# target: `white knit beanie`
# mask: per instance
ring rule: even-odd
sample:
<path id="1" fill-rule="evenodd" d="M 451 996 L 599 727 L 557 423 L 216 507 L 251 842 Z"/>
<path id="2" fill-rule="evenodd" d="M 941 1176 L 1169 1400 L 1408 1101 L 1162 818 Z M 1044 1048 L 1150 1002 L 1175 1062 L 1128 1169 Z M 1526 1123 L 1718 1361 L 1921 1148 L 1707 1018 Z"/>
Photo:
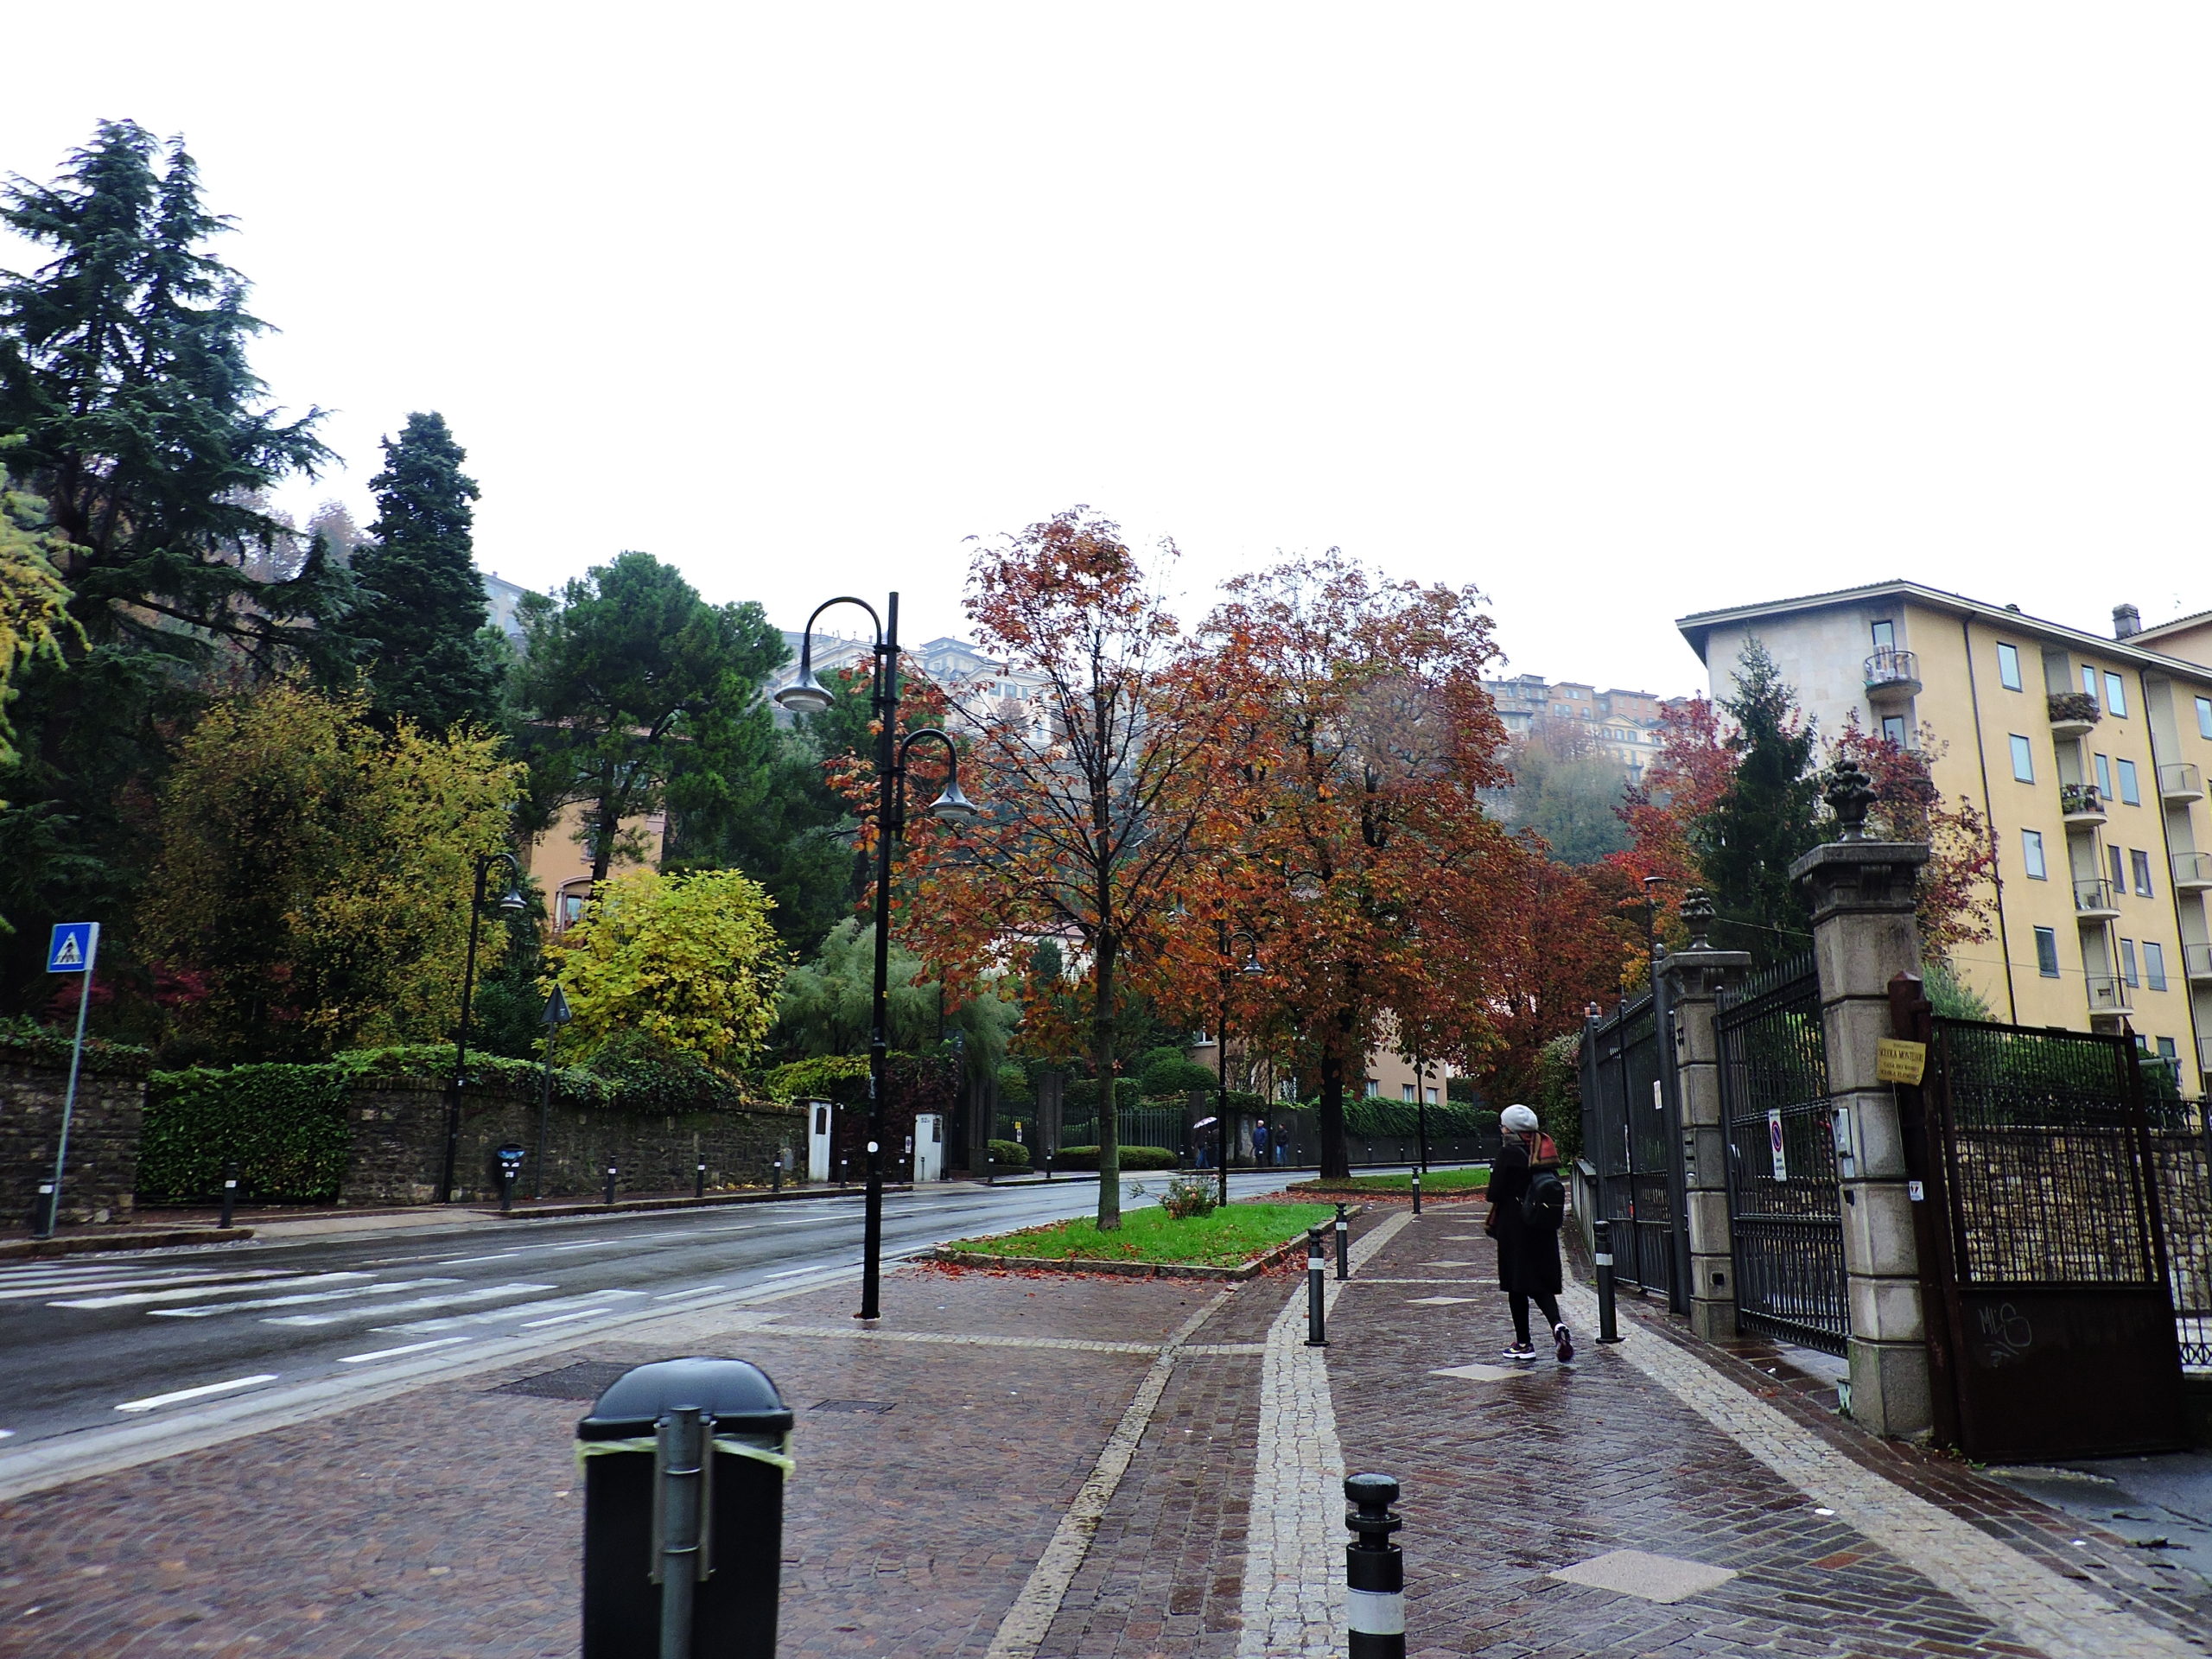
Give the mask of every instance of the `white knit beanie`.
<path id="1" fill-rule="evenodd" d="M 1530 1133 L 1539 1129 L 1540 1124 L 1536 1114 L 1525 1104 L 1516 1103 L 1508 1107 L 1501 1116 L 1501 1125 L 1505 1130 L 1516 1133 Z"/>

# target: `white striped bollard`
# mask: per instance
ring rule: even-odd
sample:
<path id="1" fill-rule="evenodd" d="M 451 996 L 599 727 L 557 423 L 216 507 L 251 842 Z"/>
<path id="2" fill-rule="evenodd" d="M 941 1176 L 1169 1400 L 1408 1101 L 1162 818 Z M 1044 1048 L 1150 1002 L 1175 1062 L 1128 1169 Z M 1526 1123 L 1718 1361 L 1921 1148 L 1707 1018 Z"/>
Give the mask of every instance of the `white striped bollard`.
<path id="1" fill-rule="evenodd" d="M 1336 1206 L 1334 1226 L 1336 1253 L 1336 1277 L 1339 1281 L 1349 1278 L 1349 1230 L 1345 1204 L 1339 1203 Z"/>
<path id="2" fill-rule="evenodd" d="M 1309 1332 L 1306 1345 L 1314 1347 L 1325 1346 L 1324 1291 L 1326 1262 L 1325 1255 L 1327 1228 L 1325 1224 L 1311 1228 L 1308 1232 L 1307 1270 L 1308 1274 L 1308 1319 Z"/>
<path id="3" fill-rule="evenodd" d="M 1412 1173 L 1412 1213 L 1418 1217 L 1421 1213 L 1421 1172 L 1417 1169 Z"/>
<path id="4" fill-rule="evenodd" d="M 1402 1552 L 1389 1538 L 1403 1523 L 1390 1507 L 1401 1495 L 1397 1481 L 1382 1474 L 1360 1474 L 1345 1479 L 1346 1524 L 1354 1535 L 1346 1548 L 1348 1659 L 1403 1659 L 1406 1655 Z"/>
<path id="5" fill-rule="evenodd" d="M 1599 1343 L 1611 1344 L 1621 1341 L 1617 1327 L 1615 1273 L 1611 1232 L 1611 1224 L 1603 1217 L 1594 1222 L 1594 1259 L 1599 1312 Z"/>

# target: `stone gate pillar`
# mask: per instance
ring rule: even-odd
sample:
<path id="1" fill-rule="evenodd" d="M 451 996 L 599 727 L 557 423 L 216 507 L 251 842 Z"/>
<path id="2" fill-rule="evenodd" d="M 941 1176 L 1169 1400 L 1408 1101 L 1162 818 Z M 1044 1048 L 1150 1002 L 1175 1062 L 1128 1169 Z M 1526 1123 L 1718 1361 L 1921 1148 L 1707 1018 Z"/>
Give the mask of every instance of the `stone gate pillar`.
<path id="1" fill-rule="evenodd" d="M 1921 971 L 1915 907 L 1916 880 L 1930 852 L 1927 844 L 1866 840 L 1862 825 L 1874 795 L 1864 772 L 1839 767 L 1826 793 L 1841 827 L 1839 841 L 1815 849 L 1792 864 L 1791 876 L 1808 889 L 1812 905 L 1829 1092 L 1838 1126 L 1838 1166 L 1849 1316 L 1850 1410 L 1853 1417 L 1878 1433 L 1901 1437 L 1923 1434 L 1932 1427 L 1931 1395 L 1914 1223 L 1909 1200 L 1902 1132 L 1893 1088 L 1876 1077 L 1878 1044 L 1891 1033 L 1887 985 L 1892 975 Z"/>
<path id="2" fill-rule="evenodd" d="M 1714 1019 L 1718 994 L 1748 973 L 1752 960 L 1747 952 L 1712 949 L 1706 938 L 1716 910 L 1704 890 L 1694 887 L 1684 897 L 1680 912 L 1691 936 L 1688 947 L 1661 958 L 1656 971 L 1669 982 L 1668 1002 L 1672 1013 L 1690 1269 L 1689 1303 L 1692 1328 L 1700 1338 L 1712 1339 L 1737 1334 L 1725 1130 Z"/>

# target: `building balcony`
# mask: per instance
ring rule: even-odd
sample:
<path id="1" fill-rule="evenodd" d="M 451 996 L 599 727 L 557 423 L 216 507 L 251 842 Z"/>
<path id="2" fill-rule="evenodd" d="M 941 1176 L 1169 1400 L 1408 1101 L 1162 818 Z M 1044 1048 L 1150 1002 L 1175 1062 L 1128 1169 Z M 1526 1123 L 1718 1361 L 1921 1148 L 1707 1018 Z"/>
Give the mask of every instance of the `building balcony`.
<path id="1" fill-rule="evenodd" d="M 2065 784 L 2061 785 L 2062 818 L 2070 827 L 2088 826 L 2103 823 L 2107 817 L 2104 798 L 2094 785 Z"/>
<path id="2" fill-rule="evenodd" d="M 2171 867 L 2174 885 L 2177 891 L 2188 893 L 2202 893 L 2212 889 L 2212 855 L 2198 852 L 2186 852 L 2171 855 Z"/>
<path id="3" fill-rule="evenodd" d="M 2088 975 L 2088 996 L 2089 1010 L 2093 1017 L 2117 1017 L 2132 1014 L 2131 987 L 2119 975 L 2094 973 Z"/>
<path id="4" fill-rule="evenodd" d="M 2100 721 L 2101 710 L 2096 699 L 2086 694 L 2070 692 L 2050 695 L 2047 700 L 2048 714 L 2054 738 L 2075 738 L 2086 734 Z"/>
<path id="5" fill-rule="evenodd" d="M 1865 662 L 1865 686 L 1870 698 L 1913 696 L 1923 689 L 1915 652 L 1885 646 L 1874 652 Z"/>
<path id="6" fill-rule="evenodd" d="M 2113 883 L 2104 879 L 2076 880 L 2073 886 L 2075 907 L 2078 920 L 2083 922 L 2101 922 L 2115 918 L 2120 914 Z"/>
<path id="7" fill-rule="evenodd" d="M 2173 763 L 2158 766 L 2158 773 L 2160 797 L 2167 803 L 2180 804 L 2202 799 L 2203 789 L 2201 770 L 2193 764 Z"/>
<path id="8" fill-rule="evenodd" d="M 2187 979 L 2192 982 L 2212 982 L 2212 944 L 2188 944 L 2183 946 L 2184 973 Z"/>

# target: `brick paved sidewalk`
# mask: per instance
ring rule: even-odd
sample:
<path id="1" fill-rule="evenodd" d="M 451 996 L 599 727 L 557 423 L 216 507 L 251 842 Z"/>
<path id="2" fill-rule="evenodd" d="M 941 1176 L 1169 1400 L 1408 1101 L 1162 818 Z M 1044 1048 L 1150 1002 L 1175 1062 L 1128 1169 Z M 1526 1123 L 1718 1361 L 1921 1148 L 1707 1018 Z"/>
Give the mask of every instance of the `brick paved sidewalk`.
<path id="1" fill-rule="evenodd" d="M 906 1269 L 886 1276 L 884 1328 L 859 1331 L 848 1288 L 808 1292 L 762 1306 L 681 1315 L 559 1355 L 0 1505 L 0 1656 L 572 1656 L 576 1650 L 580 1513 L 569 1431 L 601 1382 L 626 1364 L 685 1351 L 734 1353 L 764 1364 L 799 1412 L 785 1541 L 783 1652 L 1024 1659 L 1303 1659 L 1340 1652 L 1341 1472 L 1347 1463 L 1403 1482 L 1412 1648 L 1448 1655 L 2186 1655 L 2212 1618 L 2202 1583 L 1949 1461 L 1871 1441 L 1833 1415 L 1833 1401 L 1754 1344 L 1726 1355 L 1680 1343 L 1662 1319 L 1629 1304 L 1629 1343 L 1486 1380 L 1433 1373 L 1471 1363 L 1500 1371 L 1507 1330 L 1477 1211 L 1434 1207 L 1420 1220 L 1385 1209 L 1358 1223 L 1355 1279 L 1332 1290 L 1331 1347 L 1307 1351 L 1295 1272 L 1236 1287 Z M 1621 1550 L 1732 1573 L 1667 1602 L 1552 1576 Z"/>

